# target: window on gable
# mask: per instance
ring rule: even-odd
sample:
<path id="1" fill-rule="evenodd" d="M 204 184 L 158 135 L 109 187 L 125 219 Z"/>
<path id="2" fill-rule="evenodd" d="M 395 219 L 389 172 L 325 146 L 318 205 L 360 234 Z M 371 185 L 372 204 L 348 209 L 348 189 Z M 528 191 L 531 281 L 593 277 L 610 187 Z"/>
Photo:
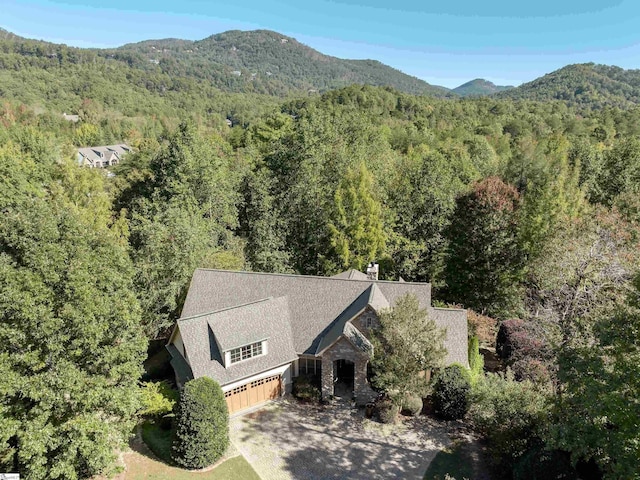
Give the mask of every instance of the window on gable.
<path id="1" fill-rule="evenodd" d="M 365 327 L 369 329 L 373 328 L 374 326 L 374 320 L 372 316 L 366 316 L 364 320 Z"/>
<path id="2" fill-rule="evenodd" d="M 256 356 L 262 355 L 263 351 L 263 346 L 262 342 L 257 342 L 237 348 L 230 351 L 230 360 L 231 364 L 246 360 Z"/>

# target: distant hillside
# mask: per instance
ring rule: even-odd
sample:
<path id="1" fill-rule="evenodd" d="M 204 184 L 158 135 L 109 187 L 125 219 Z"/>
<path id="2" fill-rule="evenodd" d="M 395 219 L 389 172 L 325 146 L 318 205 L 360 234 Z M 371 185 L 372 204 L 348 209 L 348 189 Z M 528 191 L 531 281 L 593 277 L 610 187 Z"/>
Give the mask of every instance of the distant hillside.
<path id="1" fill-rule="evenodd" d="M 488 95 L 515 88 L 512 86 L 498 86 L 491 82 L 484 79 L 475 79 L 453 89 L 452 91 L 457 94 L 464 97 L 467 96 L 481 96 Z"/>
<path id="2" fill-rule="evenodd" d="M 618 67 L 589 63 L 569 65 L 516 88 L 498 94 L 501 98 L 527 99 L 543 101 L 554 100 L 561 100 L 570 105 L 597 109 L 607 106 L 612 106 L 624 108 L 640 104 L 640 70 L 626 70 Z"/>
<path id="3" fill-rule="evenodd" d="M 17 35 L 2 28 L 0 28 L 0 40 L 23 40 L 24 38 Z"/>
<path id="4" fill-rule="evenodd" d="M 345 60 L 325 55 L 291 38 L 273 31 L 257 30 L 253 31 L 230 31 L 214 35 L 199 41 L 190 41 L 173 39 L 151 40 L 123 46 L 117 49 L 100 51 L 102 55 L 127 62 L 140 68 L 151 69 L 156 68 L 165 73 L 182 75 L 209 81 L 219 88 L 234 91 L 251 91 L 281 96 L 296 91 L 325 91 L 356 83 L 378 86 L 390 86 L 406 93 L 444 96 L 450 91 L 443 87 L 434 86 L 374 60 Z"/>
<path id="5" fill-rule="evenodd" d="M 157 119 L 198 117 L 207 119 L 208 123 L 224 125 L 229 118 L 234 124 L 245 124 L 279 103 L 281 98 L 257 94 L 250 90 L 237 92 L 223 91 L 208 81 L 188 77 L 175 72 L 165 73 L 158 66 L 147 61 L 143 69 L 141 57 L 130 61 L 123 58 L 118 59 L 102 50 L 77 48 L 36 40 L 26 39 L 9 34 L 0 35 L 0 101 L 6 100 L 19 102 L 41 111 L 76 113 L 91 121 L 105 116 L 139 118 L 153 117 Z"/>

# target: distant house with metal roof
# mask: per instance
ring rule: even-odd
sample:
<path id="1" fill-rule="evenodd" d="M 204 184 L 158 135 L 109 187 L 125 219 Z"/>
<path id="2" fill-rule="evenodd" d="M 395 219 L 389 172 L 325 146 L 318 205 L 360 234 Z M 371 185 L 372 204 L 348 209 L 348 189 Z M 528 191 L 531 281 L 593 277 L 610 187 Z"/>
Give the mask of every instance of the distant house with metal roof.
<path id="1" fill-rule="evenodd" d="M 132 151 L 132 148 L 125 144 L 114 145 L 91 147 L 87 147 L 78 149 L 78 155 L 77 160 L 79 165 L 94 168 L 104 168 L 115 165 L 121 162 L 124 156 Z"/>
<path id="2" fill-rule="evenodd" d="M 315 375 L 320 380 L 323 399 L 346 392 L 362 404 L 372 400 L 375 395 L 368 382 L 367 369 L 373 346 L 370 341 L 372 330 L 379 326 L 378 315 L 382 310 L 393 306 L 398 299 L 407 294 L 414 294 L 436 324 L 446 329 L 447 364 L 456 363 L 467 365 L 467 314 L 465 310 L 433 308 L 431 304 L 431 284 L 425 283 L 379 281 L 377 264 L 371 264 L 367 274 L 353 270 L 329 277 L 276 274 L 199 269 L 194 273 L 180 317 L 167 343 L 179 387 L 190 379 L 207 376 L 221 383 L 231 413 L 241 410 L 276 397 L 290 389 L 294 377 L 301 375 Z"/>

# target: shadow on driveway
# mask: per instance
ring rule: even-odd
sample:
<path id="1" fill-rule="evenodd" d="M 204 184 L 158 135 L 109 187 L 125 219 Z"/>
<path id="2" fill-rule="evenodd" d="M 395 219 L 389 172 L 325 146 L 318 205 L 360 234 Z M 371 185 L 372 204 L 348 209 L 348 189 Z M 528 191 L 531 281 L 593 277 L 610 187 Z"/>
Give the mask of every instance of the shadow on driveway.
<path id="1" fill-rule="evenodd" d="M 281 400 L 248 415 L 231 420 L 231 438 L 236 446 L 264 480 L 290 479 L 303 480 L 348 479 L 360 480 L 379 479 L 422 479 L 430 462 L 440 450 L 450 443 L 445 427 L 425 417 L 405 418 L 397 425 L 384 425 L 364 418 L 362 409 L 353 408 L 343 404 L 322 406 L 301 404 L 293 400 Z"/>

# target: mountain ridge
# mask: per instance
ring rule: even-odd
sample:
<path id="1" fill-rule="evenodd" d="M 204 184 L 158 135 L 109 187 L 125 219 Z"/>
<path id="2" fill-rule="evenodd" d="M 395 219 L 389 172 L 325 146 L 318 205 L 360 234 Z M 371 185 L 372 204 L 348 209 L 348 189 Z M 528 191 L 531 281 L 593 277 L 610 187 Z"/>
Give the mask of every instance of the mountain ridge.
<path id="1" fill-rule="evenodd" d="M 560 100 L 572 106 L 594 109 L 598 109 L 608 106 L 627 108 L 640 104 L 640 70 L 634 69 L 626 70 L 621 67 L 590 63 L 570 64 L 510 90 L 496 94 L 497 98 L 509 98 L 517 100 L 525 99 L 530 100 L 545 101 Z"/>
<path id="2" fill-rule="evenodd" d="M 515 88 L 514 86 L 499 86 L 485 79 L 477 78 L 452 89 L 453 92 L 463 97 L 468 96 L 484 96 Z"/>
<path id="3" fill-rule="evenodd" d="M 288 36 L 269 30 L 232 30 L 212 35 L 200 40 L 158 39 L 126 44 L 118 48 L 102 50 L 108 54 L 116 56 L 125 54 L 137 56 L 140 63 L 147 62 L 168 68 L 170 64 L 200 79 L 210 80 L 223 86 L 227 84 L 237 86 L 251 84 L 263 93 L 286 94 L 289 90 L 304 91 L 325 91 L 357 83 L 378 86 L 388 86 L 407 93 L 445 96 L 450 94 L 450 90 L 444 87 L 433 85 L 373 59 L 360 60 L 340 58 L 326 55 Z"/>
<path id="4" fill-rule="evenodd" d="M 0 69 L 6 82 L 1 91 L 4 98 L 26 99 L 41 95 L 34 90 L 28 94 L 20 91 L 20 76 L 31 78 L 27 69 L 40 69 L 57 80 L 62 75 L 67 78 L 67 84 L 79 81 L 78 75 L 72 72 L 79 68 L 98 71 L 105 68 L 127 71 L 117 80 L 121 88 L 151 90 L 163 96 L 187 89 L 205 90 L 211 88 L 227 93 L 252 94 L 281 98 L 319 93 L 355 84 L 389 87 L 405 93 L 446 98 L 484 96 L 500 99 L 558 101 L 581 108 L 598 109 L 608 106 L 627 108 L 640 104 L 640 70 L 626 70 L 619 67 L 589 63 L 568 65 L 517 87 L 498 86 L 484 79 L 475 79 L 451 90 L 425 82 L 375 60 L 349 60 L 326 55 L 285 35 L 269 30 L 233 30 L 212 35 L 200 40 L 188 40 L 172 38 L 148 40 L 105 49 L 89 49 L 24 38 L 0 28 Z M 81 95 L 84 87 L 78 86 L 72 95 Z M 63 96 L 69 97 L 69 92 L 65 91 Z"/>

